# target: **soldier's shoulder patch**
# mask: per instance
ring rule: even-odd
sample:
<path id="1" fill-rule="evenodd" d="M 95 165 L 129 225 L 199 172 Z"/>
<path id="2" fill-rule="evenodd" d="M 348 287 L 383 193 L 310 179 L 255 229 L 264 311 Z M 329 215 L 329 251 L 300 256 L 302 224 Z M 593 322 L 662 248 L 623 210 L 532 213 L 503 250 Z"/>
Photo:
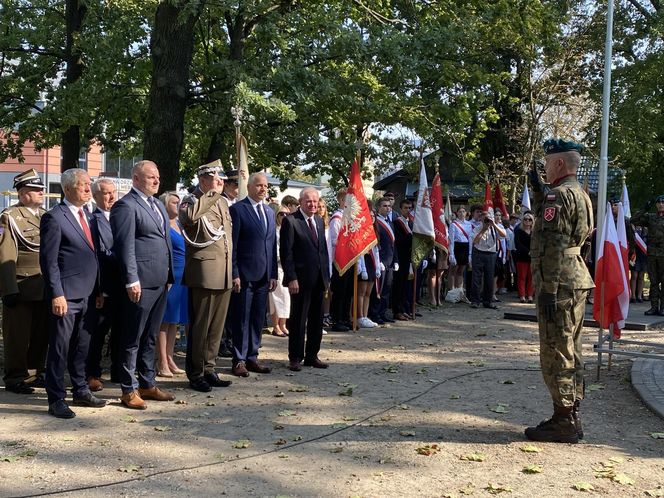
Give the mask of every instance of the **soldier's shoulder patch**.
<path id="1" fill-rule="evenodd" d="M 546 201 L 555 201 L 557 198 L 556 193 L 554 192 L 549 192 L 546 196 Z"/>
<path id="2" fill-rule="evenodd" d="M 557 212 L 557 208 L 555 207 L 545 207 L 543 213 L 543 217 L 546 222 L 550 222 L 554 220 L 556 216 Z"/>

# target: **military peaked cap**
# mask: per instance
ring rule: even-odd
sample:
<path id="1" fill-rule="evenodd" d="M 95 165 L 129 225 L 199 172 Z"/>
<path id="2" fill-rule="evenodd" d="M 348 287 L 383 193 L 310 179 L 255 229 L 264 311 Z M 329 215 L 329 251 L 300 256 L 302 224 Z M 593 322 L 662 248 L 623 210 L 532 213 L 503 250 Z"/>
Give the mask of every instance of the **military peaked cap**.
<path id="1" fill-rule="evenodd" d="M 45 185 L 35 169 L 30 169 L 14 177 L 14 187 L 17 191 L 24 187 L 29 187 L 45 189 Z"/>

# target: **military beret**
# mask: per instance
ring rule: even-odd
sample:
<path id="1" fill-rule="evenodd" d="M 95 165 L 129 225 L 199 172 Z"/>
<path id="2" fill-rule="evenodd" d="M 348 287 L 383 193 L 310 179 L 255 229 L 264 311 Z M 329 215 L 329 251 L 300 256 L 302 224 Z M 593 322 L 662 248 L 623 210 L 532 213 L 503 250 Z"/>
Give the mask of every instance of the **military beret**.
<path id="1" fill-rule="evenodd" d="M 617 204 L 621 202 L 620 198 L 614 196 L 610 198 L 609 201 L 610 204 Z"/>
<path id="2" fill-rule="evenodd" d="M 659 195 L 656 199 L 656 202 L 664 202 L 664 194 Z"/>
<path id="3" fill-rule="evenodd" d="M 566 141 L 562 139 L 549 139 L 544 142 L 543 146 L 545 155 L 553 154 L 557 153 L 574 151 L 580 154 L 584 151 L 585 147 L 581 144 L 571 141 Z"/>
<path id="4" fill-rule="evenodd" d="M 30 169 L 14 177 L 14 181 L 13 186 L 17 191 L 24 187 L 30 187 L 44 189 L 46 188 L 42 180 L 38 174 L 35 169 Z"/>
<path id="5" fill-rule="evenodd" d="M 232 182 L 238 182 L 239 174 L 238 170 L 232 170 L 227 173 L 227 179 L 231 181 Z"/>

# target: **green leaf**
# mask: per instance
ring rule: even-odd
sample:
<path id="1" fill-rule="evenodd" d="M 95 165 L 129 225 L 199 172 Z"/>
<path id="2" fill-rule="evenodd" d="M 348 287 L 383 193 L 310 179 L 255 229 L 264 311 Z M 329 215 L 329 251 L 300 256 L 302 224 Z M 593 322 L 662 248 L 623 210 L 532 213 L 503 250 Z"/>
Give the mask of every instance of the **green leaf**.
<path id="1" fill-rule="evenodd" d="M 497 413 L 501 414 L 508 413 L 509 410 L 506 407 L 510 405 L 500 404 L 500 403 L 495 406 L 490 408 L 491 411 Z"/>
<path id="2" fill-rule="evenodd" d="M 301 385 L 303 386 L 293 386 L 288 389 L 289 392 L 307 392 L 309 391 L 309 387 L 305 385 Z"/>
<path id="3" fill-rule="evenodd" d="M 240 439 L 242 440 L 238 440 L 233 443 L 233 447 L 237 449 L 244 449 L 249 448 L 252 444 L 251 440 L 245 439 Z"/>
<path id="4" fill-rule="evenodd" d="M 117 469 L 118 471 L 127 473 L 134 472 L 138 472 L 138 471 L 141 467 L 138 465 L 131 464 L 119 468 Z"/>
<path id="5" fill-rule="evenodd" d="M 420 455 L 428 456 L 432 456 L 440 451 L 440 447 L 436 444 L 428 444 L 423 446 L 416 448 L 416 452 Z"/>
<path id="6" fill-rule="evenodd" d="M 586 389 L 586 390 L 591 392 L 605 389 L 605 385 L 597 383 L 596 383 L 588 385 Z"/>
<path id="7" fill-rule="evenodd" d="M 542 466 L 533 464 L 531 464 L 524 467 L 523 466 L 522 472 L 526 474 L 537 474 L 542 472 L 543 470 Z"/>
<path id="8" fill-rule="evenodd" d="M 473 453 L 469 454 L 460 456 L 460 460 L 476 462 L 481 462 L 485 461 L 487 457 L 485 454 L 481 453 Z"/>
<path id="9" fill-rule="evenodd" d="M 592 484 L 585 482 L 577 482 L 572 485 L 572 488 L 578 491 L 586 492 L 591 491 L 595 489 Z"/>
<path id="10" fill-rule="evenodd" d="M 278 413 L 278 416 L 283 417 L 289 417 L 297 415 L 295 414 L 297 413 L 293 410 L 283 410 Z"/>
<path id="11" fill-rule="evenodd" d="M 125 415 L 121 417 L 121 421 L 129 423 L 136 423 L 137 421 L 138 420 L 134 417 L 130 415 Z"/>
<path id="12" fill-rule="evenodd" d="M 155 431 L 162 432 L 167 432 L 172 430 L 172 427 L 168 426 L 155 426 L 154 429 Z"/>
<path id="13" fill-rule="evenodd" d="M 634 485 L 635 482 L 634 479 L 625 474 L 621 473 L 615 475 L 612 479 L 613 481 L 623 485 Z"/>
<path id="14" fill-rule="evenodd" d="M 0 456 L 0 461 L 9 462 L 14 462 L 19 460 L 19 457 L 17 456 Z"/>
<path id="15" fill-rule="evenodd" d="M 353 387 L 349 387 L 344 390 L 340 391 L 338 394 L 340 396 L 345 396 L 349 397 L 353 395 Z"/>
<path id="16" fill-rule="evenodd" d="M 650 433 L 650 437 L 654 438 L 655 439 L 664 439 L 664 432 L 652 432 L 654 433 Z"/>
<path id="17" fill-rule="evenodd" d="M 539 453 L 543 450 L 539 447 L 531 444 L 527 444 L 522 446 L 521 445 L 520 449 L 522 452 L 531 453 Z"/>
<path id="18" fill-rule="evenodd" d="M 497 484 L 491 483 L 489 483 L 487 487 L 484 489 L 486 490 L 491 494 L 499 494 L 505 492 L 510 493 L 512 492 L 512 488 L 505 486 Z"/>
<path id="19" fill-rule="evenodd" d="M 399 373 L 399 370 L 397 366 L 391 365 L 389 366 L 383 367 L 383 371 L 387 372 L 388 373 Z"/>

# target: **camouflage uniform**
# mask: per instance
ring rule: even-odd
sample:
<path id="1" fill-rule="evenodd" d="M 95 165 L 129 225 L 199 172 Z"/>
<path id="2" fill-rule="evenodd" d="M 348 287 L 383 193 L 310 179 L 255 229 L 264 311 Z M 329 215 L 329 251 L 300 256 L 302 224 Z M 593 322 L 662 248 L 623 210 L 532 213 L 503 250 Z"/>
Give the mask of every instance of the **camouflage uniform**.
<path id="1" fill-rule="evenodd" d="M 580 185 L 574 174 L 559 179 L 548 192 L 534 192 L 536 218 L 531 241 L 532 274 L 536 292 L 555 294 L 557 307 L 554 320 L 548 320 L 544 312 L 538 308 L 538 318 L 540 341 L 540 360 L 543 377 L 555 405 L 559 407 L 570 407 L 583 398 L 583 363 L 581 351 L 581 337 L 587 292 L 595 286 L 581 255 L 580 250 L 593 228 L 593 213 L 591 201 Z"/>
<path id="2" fill-rule="evenodd" d="M 664 310 L 664 297 L 662 293 L 664 290 L 664 216 L 643 211 L 633 216 L 631 219 L 632 224 L 648 228 L 647 258 L 648 270 L 650 281 L 650 291 L 651 309 L 657 309 Z"/>

